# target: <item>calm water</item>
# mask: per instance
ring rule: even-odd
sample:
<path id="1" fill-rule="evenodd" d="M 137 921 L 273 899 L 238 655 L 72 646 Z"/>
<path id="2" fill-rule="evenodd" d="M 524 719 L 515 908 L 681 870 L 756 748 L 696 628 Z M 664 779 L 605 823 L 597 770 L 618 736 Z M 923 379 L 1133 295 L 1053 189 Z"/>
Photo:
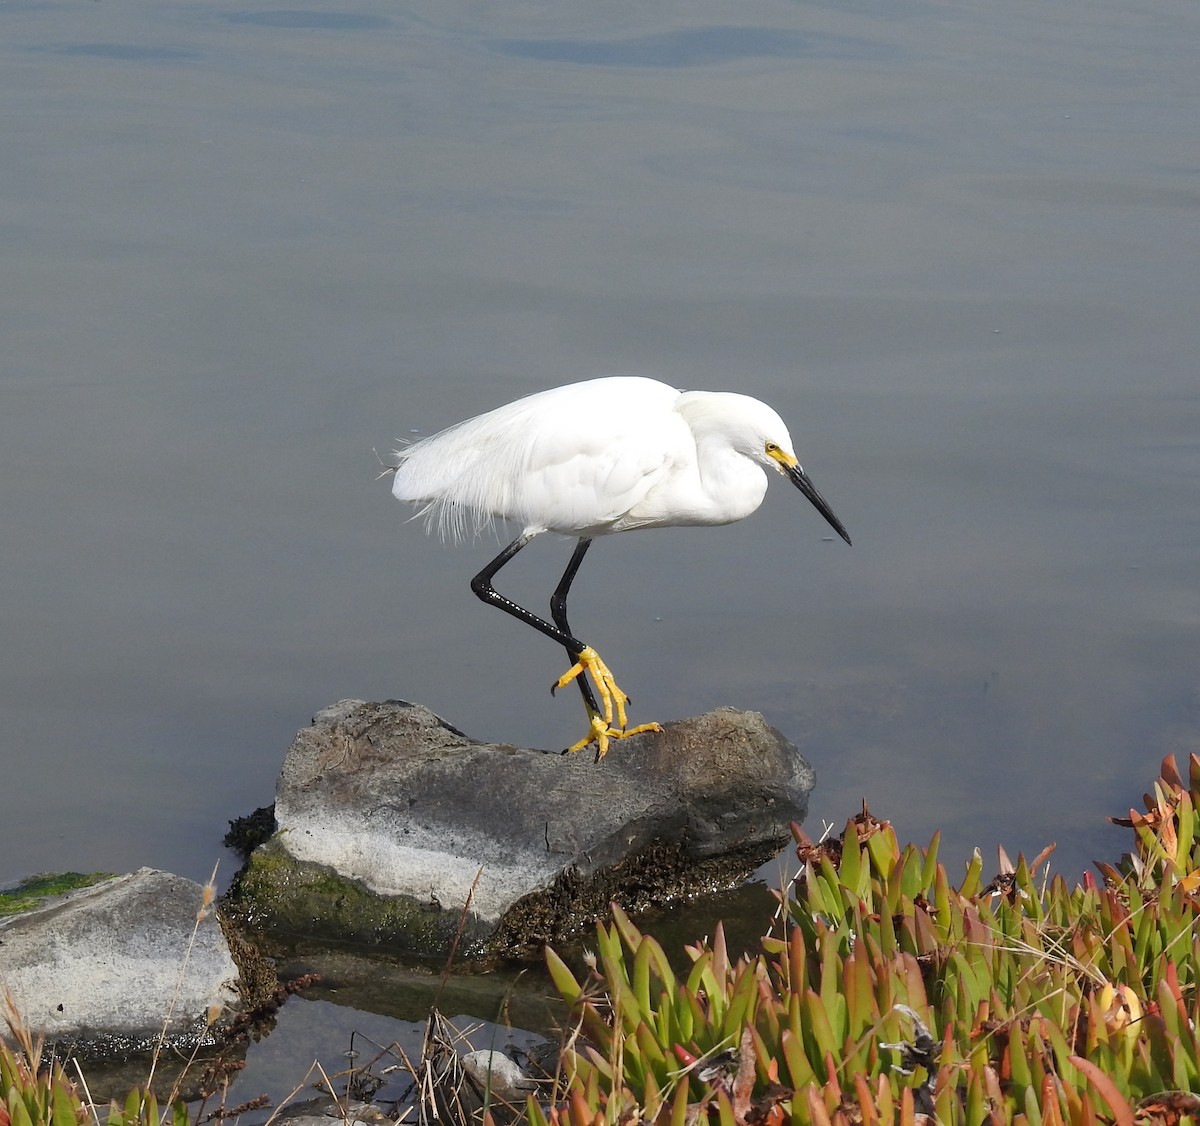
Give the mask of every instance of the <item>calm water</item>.
<path id="1" fill-rule="evenodd" d="M 863 796 L 912 840 L 943 826 L 948 856 L 1059 843 L 1058 867 L 1071 874 L 1124 846 L 1102 817 L 1139 800 L 1163 754 L 1199 748 L 1200 168 L 1200 8 L 1170 0 L 935 0 L 478 6 L 459 2 L 122 5 L 39 0 L 0 7 L 0 293 L 1 753 L 0 883 L 43 869 L 159 866 L 206 878 L 228 819 L 270 801 L 283 750 L 315 710 L 341 697 L 418 699 L 473 735 L 558 748 L 582 733 L 575 695 L 548 696 L 562 655 L 541 637 L 474 601 L 466 582 L 497 547 L 430 542 L 391 498 L 372 451 L 545 386 L 618 371 L 760 395 L 789 420 L 803 462 L 855 538 L 847 549 L 793 491 L 776 485 L 756 517 L 728 529 L 622 536 L 596 545 L 576 588 L 572 619 L 635 697 L 634 721 L 683 717 L 724 703 L 759 710 L 802 747 L 819 772 L 810 827 L 849 816 Z M 570 549 L 546 539 L 504 573 L 507 592 L 542 606 Z"/>

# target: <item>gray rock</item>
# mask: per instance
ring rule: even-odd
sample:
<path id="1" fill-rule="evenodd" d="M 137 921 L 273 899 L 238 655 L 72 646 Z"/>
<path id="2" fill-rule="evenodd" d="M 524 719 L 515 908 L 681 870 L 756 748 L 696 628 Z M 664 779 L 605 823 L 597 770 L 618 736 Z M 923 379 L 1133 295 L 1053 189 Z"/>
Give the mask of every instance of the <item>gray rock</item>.
<path id="1" fill-rule="evenodd" d="M 613 744 L 602 763 L 588 753 L 564 755 L 472 740 L 423 707 L 398 701 L 373 704 L 348 699 L 320 712 L 289 748 L 278 783 L 275 811 L 280 833 L 252 856 L 234 894 L 244 918 L 293 931 L 307 921 L 328 936 L 383 941 L 417 952 L 443 954 L 456 939 L 472 953 L 517 954 L 538 951 L 543 943 L 589 927 L 613 899 L 634 910 L 700 890 L 734 886 L 788 843 L 790 822 L 803 820 L 813 772 L 792 745 L 757 714 L 723 709 Z"/>
<path id="2" fill-rule="evenodd" d="M 511 1057 L 498 1050 L 483 1049 L 465 1053 L 461 1058 L 462 1067 L 466 1075 L 483 1091 L 487 1091 L 510 1102 L 520 1102 L 528 1092 L 537 1088 L 537 1082 L 526 1074 Z"/>
<path id="3" fill-rule="evenodd" d="M 196 918 L 205 894 L 200 884 L 169 873 L 145 868 L 52 898 L 31 911 L 0 920 L 0 996 L 6 988 L 18 1012 L 34 1034 L 87 1055 L 135 1051 L 153 1042 L 166 1025 L 169 1044 L 190 1046 L 208 1040 L 238 1001 L 238 971 L 212 907 L 197 927 Z"/>
<path id="4" fill-rule="evenodd" d="M 286 1107 L 272 1119 L 280 1126 L 332 1126 L 336 1123 L 340 1126 L 381 1126 L 385 1124 L 393 1124 L 396 1120 L 384 1113 L 382 1109 L 373 1104 L 356 1101 L 347 1102 L 326 1097 L 311 1100 L 301 1105 Z"/>

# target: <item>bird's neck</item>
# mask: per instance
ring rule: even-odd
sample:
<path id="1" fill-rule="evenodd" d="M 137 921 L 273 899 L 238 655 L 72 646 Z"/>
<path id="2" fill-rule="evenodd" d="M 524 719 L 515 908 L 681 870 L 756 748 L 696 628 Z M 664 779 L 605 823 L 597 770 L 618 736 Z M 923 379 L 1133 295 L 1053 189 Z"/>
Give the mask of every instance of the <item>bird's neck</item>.
<path id="1" fill-rule="evenodd" d="M 759 507 L 765 494 L 768 482 L 763 469 L 748 457 L 731 449 L 727 443 L 717 437 L 709 438 L 700 435 L 697 439 L 698 468 L 702 488 L 711 505 L 711 523 L 718 524 L 731 523 L 745 518 Z"/>

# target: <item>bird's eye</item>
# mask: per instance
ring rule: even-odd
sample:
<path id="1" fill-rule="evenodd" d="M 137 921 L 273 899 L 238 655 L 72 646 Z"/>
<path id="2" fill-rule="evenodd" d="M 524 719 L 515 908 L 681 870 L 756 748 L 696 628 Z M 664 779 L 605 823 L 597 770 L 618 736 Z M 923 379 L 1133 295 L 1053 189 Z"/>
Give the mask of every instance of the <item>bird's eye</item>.
<path id="1" fill-rule="evenodd" d="M 779 453 L 779 449 L 778 445 L 772 442 L 767 442 L 765 448 L 766 453 L 771 454 Z"/>

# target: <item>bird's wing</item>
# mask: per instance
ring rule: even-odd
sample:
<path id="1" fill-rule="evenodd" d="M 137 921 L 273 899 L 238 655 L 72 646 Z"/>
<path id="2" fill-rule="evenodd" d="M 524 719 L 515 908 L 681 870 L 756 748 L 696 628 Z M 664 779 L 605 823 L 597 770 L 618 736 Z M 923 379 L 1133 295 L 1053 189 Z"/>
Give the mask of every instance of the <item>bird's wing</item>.
<path id="1" fill-rule="evenodd" d="M 511 520 L 529 531 L 595 532 L 601 534 L 649 489 L 664 465 L 663 435 L 670 435 L 670 444 L 680 441 L 680 419 L 673 409 L 680 392 L 657 381 L 635 377 L 611 377 L 550 389 L 487 412 L 399 451 L 392 493 L 400 499 L 424 505 L 421 511 L 446 537 L 461 538 L 468 520 L 479 529 L 495 518 Z"/>
<path id="2" fill-rule="evenodd" d="M 618 529 L 624 517 L 694 449 L 690 431 L 673 409 L 676 393 L 653 394 L 653 386 L 638 397 L 603 396 L 585 404 L 578 402 L 553 425 L 539 426 L 529 442 L 519 471 L 511 476 L 516 483 L 513 517 L 529 529 L 537 528 L 570 534 L 600 534 Z"/>

